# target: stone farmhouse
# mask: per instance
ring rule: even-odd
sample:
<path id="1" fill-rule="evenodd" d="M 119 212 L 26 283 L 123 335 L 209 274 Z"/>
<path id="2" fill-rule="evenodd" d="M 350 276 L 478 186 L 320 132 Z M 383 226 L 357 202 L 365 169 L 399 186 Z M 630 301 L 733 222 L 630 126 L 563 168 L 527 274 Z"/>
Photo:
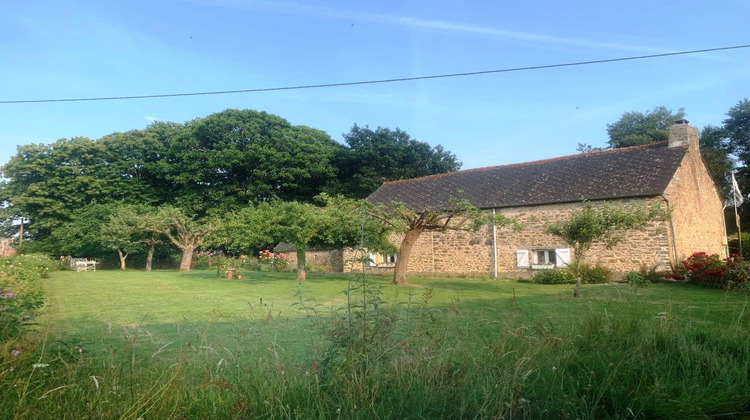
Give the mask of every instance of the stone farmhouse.
<path id="1" fill-rule="evenodd" d="M 546 224 L 567 217 L 585 201 L 595 206 L 607 203 L 626 206 L 656 204 L 673 209 L 669 221 L 652 222 L 646 230 L 626 232 L 624 241 L 610 250 L 596 243 L 586 256 L 589 263 L 599 263 L 617 272 L 626 272 L 643 266 L 665 268 L 698 251 L 727 255 L 722 201 L 701 157 L 698 142 L 698 130 L 683 119 L 669 128 L 669 141 L 660 143 L 580 154 L 532 162 L 467 170 L 385 183 L 368 197 L 371 202 L 384 204 L 397 201 L 416 211 L 445 206 L 452 197 L 468 199 L 477 208 L 517 219 L 525 227 L 519 231 L 488 226 L 479 232 L 423 232 L 414 247 L 408 267 L 410 272 L 435 273 L 468 273 L 498 275 L 527 275 L 538 269 L 564 266 L 570 261 L 572 250 L 561 240 L 544 232 Z M 394 256 L 372 254 L 372 270 L 386 270 L 393 266 Z M 393 240 L 397 245 L 401 238 L 394 235 Z M 345 262 L 348 256 L 346 250 L 341 257 Z M 343 264 L 344 271 L 354 268 Z"/>

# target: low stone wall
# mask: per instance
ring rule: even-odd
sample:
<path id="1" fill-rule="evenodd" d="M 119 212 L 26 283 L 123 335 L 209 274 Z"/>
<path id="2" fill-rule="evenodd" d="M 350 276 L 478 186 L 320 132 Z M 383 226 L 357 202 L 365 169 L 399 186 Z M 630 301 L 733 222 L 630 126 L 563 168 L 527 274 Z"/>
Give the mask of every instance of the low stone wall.
<path id="1" fill-rule="evenodd" d="M 343 250 L 337 249 L 335 250 L 314 250 L 306 252 L 306 264 L 309 270 L 313 272 L 342 272 L 344 269 Z M 297 255 L 294 250 L 286 252 L 288 264 L 290 269 L 295 269 L 297 262 Z"/>

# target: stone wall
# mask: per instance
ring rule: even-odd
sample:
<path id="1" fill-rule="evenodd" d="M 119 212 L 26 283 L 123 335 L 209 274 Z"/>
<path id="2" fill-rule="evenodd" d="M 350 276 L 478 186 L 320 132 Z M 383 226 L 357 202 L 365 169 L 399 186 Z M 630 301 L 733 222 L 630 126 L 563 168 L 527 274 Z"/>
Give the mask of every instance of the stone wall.
<path id="1" fill-rule="evenodd" d="M 413 273 L 493 274 L 494 268 L 492 246 L 492 227 L 488 226 L 476 233 L 455 231 L 423 233 L 414 246 L 408 268 Z M 566 244 L 560 239 L 544 232 L 547 224 L 569 217 L 574 210 L 581 208 L 581 203 L 558 204 L 500 209 L 498 213 L 518 220 L 523 227 L 519 231 L 505 226 L 496 229 L 497 256 L 497 270 L 499 276 L 530 275 L 530 270 L 516 268 L 516 251 L 537 248 L 567 248 Z M 586 257 L 591 264 L 599 263 L 617 272 L 625 272 L 645 266 L 656 266 L 664 270 L 670 266 L 670 246 L 668 222 L 653 222 L 645 230 L 625 232 L 625 240 L 612 249 L 607 249 L 601 244 L 594 244 Z M 595 207 L 608 204 L 627 206 L 657 204 L 666 206 L 663 199 L 655 198 L 600 201 L 590 203 Z M 394 235 L 390 238 L 394 244 L 399 245 L 404 235 Z M 345 271 L 357 270 L 353 264 L 345 265 Z"/>
<path id="2" fill-rule="evenodd" d="M 582 208 L 581 202 L 505 209 L 499 212 L 508 217 L 516 218 L 524 226 L 521 231 L 498 230 L 498 271 L 502 273 L 517 272 L 516 263 L 516 250 L 533 248 L 568 248 L 564 241 L 543 231 L 547 224 L 568 218 L 574 210 Z M 601 264 L 617 272 L 625 272 L 639 268 L 643 265 L 650 267 L 655 266 L 664 269 L 670 266 L 670 252 L 667 222 L 652 222 L 645 229 L 625 232 L 625 238 L 620 244 L 608 250 L 603 244 L 594 244 L 585 257 L 589 264 Z M 650 205 L 656 204 L 666 206 L 661 198 L 645 198 L 641 199 L 608 200 L 589 203 L 595 208 L 607 204 L 628 207 Z"/>
<path id="3" fill-rule="evenodd" d="M 307 251 L 306 256 L 306 265 L 311 272 L 340 272 L 344 271 L 344 262 L 343 257 L 344 251 L 339 249 L 335 250 L 315 250 Z M 286 252 L 289 269 L 295 269 L 297 264 L 297 256 L 296 251 L 292 250 L 293 251 Z"/>
<path id="4" fill-rule="evenodd" d="M 670 204 L 673 214 L 671 228 L 674 232 L 673 259 L 681 260 L 695 252 L 700 251 L 726 256 L 726 242 L 723 212 L 723 205 L 714 183 L 707 170 L 698 151 L 694 148 L 690 147 L 681 165 L 666 190 L 664 196 Z"/>

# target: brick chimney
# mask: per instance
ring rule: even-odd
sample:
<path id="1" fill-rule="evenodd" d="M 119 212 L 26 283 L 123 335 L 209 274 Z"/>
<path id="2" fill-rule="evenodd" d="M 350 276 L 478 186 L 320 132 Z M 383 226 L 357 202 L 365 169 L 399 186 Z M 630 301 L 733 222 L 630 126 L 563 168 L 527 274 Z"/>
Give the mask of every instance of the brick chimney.
<path id="1" fill-rule="evenodd" d="M 699 150 L 699 132 L 697 128 L 689 125 L 687 120 L 683 119 L 674 122 L 676 123 L 668 128 L 668 147 L 681 147 L 688 146 L 692 149 Z"/>

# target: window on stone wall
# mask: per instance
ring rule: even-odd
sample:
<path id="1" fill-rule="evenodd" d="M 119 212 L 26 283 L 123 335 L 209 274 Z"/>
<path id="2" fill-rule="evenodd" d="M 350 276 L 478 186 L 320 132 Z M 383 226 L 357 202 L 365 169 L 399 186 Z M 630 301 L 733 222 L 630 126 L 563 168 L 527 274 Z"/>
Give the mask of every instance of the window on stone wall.
<path id="1" fill-rule="evenodd" d="M 534 263 L 536 265 L 544 265 L 555 266 L 556 262 L 555 253 L 555 249 L 549 249 L 545 250 L 537 250 L 533 251 Z"/>
<path id="2" fill-rule="evenodd" d="M 521 249 L 516 251 L 516 266 L 519 268 L 544 269 L 567 267 L 570 259 L 570 252 L 568 248 L 534 248 L 532 249 Z"/>
<path id="3" fill-rule="evenodd" d="M 371 253 L 369 256 L 370 260 L 369 267 L 394 267 L 398 256 L 391 254 L 375 253 Z"/>

